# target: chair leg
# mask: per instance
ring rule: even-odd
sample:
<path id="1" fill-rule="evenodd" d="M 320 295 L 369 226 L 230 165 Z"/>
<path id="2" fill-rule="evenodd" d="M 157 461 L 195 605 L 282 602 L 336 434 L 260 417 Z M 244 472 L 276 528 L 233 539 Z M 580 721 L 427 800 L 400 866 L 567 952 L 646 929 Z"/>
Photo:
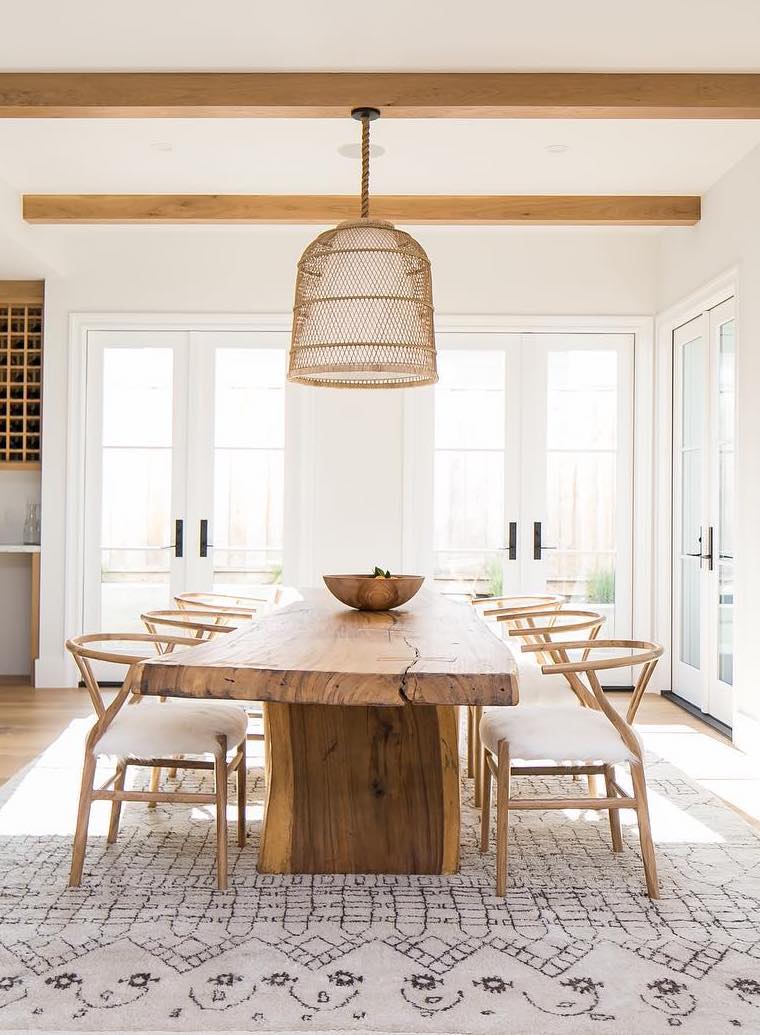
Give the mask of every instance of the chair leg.
<path id="1" fill-rule="evenodd" d="M 111 811 L 107 841 L 110 844 L 115 843 L 118 834 L 122 802 L 118 800 L 114 799 L 111 806 Z M 116 776 L 114 781 L 113 788 L 116 791 L 123 791 L 125 784 L 127 765 L 127 761 L 120 761 L 117 766 Z"/>
<path id="2" fill-rule="evenodd" d="M 245 737 L 240 747 L 241 757 L 238 767 L 237 774 L 237 832 L 238 846 L 242 848 L 246 842 L 246 816 L 247 794 L 247 773 L 246 750 L 246 742 Z"/>
<path id="3" fill-rule="evenodd" d="M 468 778 L 473 778 L 474 774 L 473 734 L 473 706 L 466 706 L 467 728 L 467 774 Z"/>
<path id="4" fill-rule="evenodd" d="M 161 767 L 153 767 L 151 773 L 149 787 L 150 792 L 154 793 L 158 791 L 160 786 L 161 771 Z M 157 804 L 154 800 L 148 803 L 148 809 L 155 809 Z"/>
<path id="5" fill-rule="evenodd" d="M 217 886 L 219 890 L 227 890 L 227 801 L 227 738 L 221 735 L 217 740 L 220 746 L 215 759 L 216 832 L 217 844 Z"/>
<path id="6" fill-rule="evenodd" d="M 587 774 L 587 782 L 589 795 L 592 797 L 601 797 L 599 785 L 598 774 L 592 774 Z"/>
<path id="7" fill-rule="evenodd" d="M 508 832 L 510 789 L 511 783 L 511 762 L 508 743 L 500 740 L 498 747 L 497 790 L 496 813 L 496 895 L 502 897 L 506 895 L 508 860 Z"/>
<path id="8" fill-rule="evenodd" d="M 473 718 L 473 732 L 472 732 L 474 779 L 474 806 L 477 808 L 481 807 L 483 774 L 482 769 L 482 744 L 480 736 L 480 722 L 482 715 L 482 706 L 476 706 L 472 708 Z"/>
<path id="9" fill-rule="evenodd" d="M 648 894 L 651 899 L 659 899 L 659 886 L 657 872 L 655 851 L 651 831 L 646 784 L 643 764 L 639 762 L 630 762 L 631 776 L 636 806 L 640 842 Z"/>
<path id="10" fill-rule="evenodd" d="M 622 836 L 620 818 L 620 813 L 618 809 L 609 809 L 608 813 L 613 852 L 622 852 L 623 848 Z M 605 765 L 604 770 L 604 777 L 606 793 L 606 797 L 614 797 L 615 793 L 613 784 L 614 776 L 614 766 L 610 765 Z"/>
<path id="11" fill-rule="evenodd" d="M 172 765 L 167 771 L 167 776 L 172 779 L 176 779 L 177 775 L 177 767 Z M 183 757 L 179 754 L 176 758 L 180 759 Z"/>
<path id="12" fill-rule="evenodd" d="M 486 853 L 488 849 L 490 829 L 491 797 L 492 776 L 485 752 L 485 748 L 482 748 L 483 757 L 481 762 L 481 766 L 483 775 L 483 786 L 481 812 L 481 824 L 480 847 L 481 853 Z"/>
<path id="13" fill-rule="evenodd" d="M 76 887 L 80 885 L 82 876 L 86 846 L 96 765 L 95 755 L 86 752 L 84 760 L 75 834 L 73 844 L 69 886 Z"/>

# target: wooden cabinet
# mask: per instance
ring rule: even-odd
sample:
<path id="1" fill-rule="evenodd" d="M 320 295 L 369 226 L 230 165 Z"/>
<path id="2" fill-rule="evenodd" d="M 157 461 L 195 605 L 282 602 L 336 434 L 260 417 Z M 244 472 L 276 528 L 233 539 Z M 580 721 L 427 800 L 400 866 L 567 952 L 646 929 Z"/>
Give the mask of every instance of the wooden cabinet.
<path id="1" fill-rule="evenodd" d="M 0 281 L 0 466 L 31 469 L 39 468 L 41 456 L 42 359 L 43 352 L 44 285 L 43 281 Z"/>

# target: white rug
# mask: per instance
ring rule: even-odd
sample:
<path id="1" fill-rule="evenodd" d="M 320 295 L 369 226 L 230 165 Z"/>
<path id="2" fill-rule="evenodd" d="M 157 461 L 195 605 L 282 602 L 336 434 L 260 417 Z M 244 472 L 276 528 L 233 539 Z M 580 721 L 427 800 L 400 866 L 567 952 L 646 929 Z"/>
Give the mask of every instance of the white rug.
<path id="1" fill-rule="evenodd" d="M 214 891 L 214 833 L 211 813 L 201 808 L 125 806 L 120 841 L 108 848 L 103 838 L 107 807 L 96 806 L 82 889 L 66 888 L 82 723 L 78 723 L 7 791 L 0 812 L 0 1029 L 56 1031 L 265 1032 L 404 1032 L 566 1035 L 681 1032 L 685 1033 L 760 1032 L 760 838 L 737 816 L 665 762 L 651 762 L 649 776 L 663 898 L 654 905 L 645 895 L 635 827 L 624 812 L 625 852 L 613 857 L 606 818 L 590 813 L 522 813 L 512 824 L 509 895 L 505 902 L 493 894 L 494 857 L 477 853 L 477 815 L 471 807 L 471 782 L 464 786 L 462 868 L 456 877 L 258 876 L 256 862 L 261 790 L 259 771 L 250 772 L 250 841 L 242 853 L 230 845 L 231 890 Z"/>

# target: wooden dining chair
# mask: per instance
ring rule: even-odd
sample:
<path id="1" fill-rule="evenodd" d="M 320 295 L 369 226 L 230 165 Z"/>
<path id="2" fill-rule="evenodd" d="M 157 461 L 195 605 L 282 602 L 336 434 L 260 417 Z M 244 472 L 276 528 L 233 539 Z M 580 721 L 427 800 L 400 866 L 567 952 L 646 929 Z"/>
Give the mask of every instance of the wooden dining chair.
<path id="1" fill-rule="evenodd" d="M 96 713 L 96 720 L 87 738 L 69 884 L 77 887 L 81 882 L 92 801 L 104 800 L 112 802 L 107 842 L 116 842 L 122 802 L 202 804 L 216 806 L 217 884 L 222 891 L 227 888 L 227 776 L 237 773 L 237 839 L 242 848 L 246 835 L 246 742 L 247 716 L 244 708 L 232 702 L 183 700 L 162 701 L 133 694 L 141 663 L 157 651 L 165 653 L 168 648 L 198 646 L 198 638 L 134 632 L 89 634 L 67 640 L 66 647 L 76 662 Z M 164 767 L 211 771 L 214 775 L 214 792 L 161 791 L 152 785 L 148 790 L 125 790 L 127 772 L 130 767 L 150 768 L 154 772 Z M 106 706 L 91 663 L 104 662 L 117 666 L 128 666 L 127 676 L 112 702 Z M 94 786 L 97 759 L 102 756 L 116 757 L 115 773 L 99 787 Z"/>
<path id="2" fill-rule="evenodd" d="M 192 636 L 199 640 L 208 640 L 234 631 L 243 623 L 253 619 L 247 610 L 218 610 L 194 608 L 177 608 L 179 609 L 157 610 L 142 613 L 140 618 L 149 633 L 158 634 L 167 629 L 174 635 Z M 248 702 L 243 706 L 255 725 L 249 728 L 246 739 L 250 741 L 263 742 L 265 738 L 263 723 L 263 710 L 261 705 L 254 702 Z M 151 778 L 156 790 L 160 782 L 161 770 L 156 768 Z M 176 777 L 176 767 L 172 766 L 168 771 L 168 776 L 172 778 Z M 166 649 L 159 648 L 159 652 L 168 653 L 174 649 L 171 643 Z"/>
<path id="3" fill-rule="evenodd" d="M 279 587 L 276 587 L 272 596 L 261 597 L 241 596 L 211 592 L 187 592 L 176 595 L 174 599 L 178 608 L 187 610 L 194 609 L 211 609 L 235 614 L 241 616 L 247 615 L 253 617 L 275 603 L 279 595 Z"/>
<path id="4" fill-rule="evenodd" d="M 488 851 L 492 781 L 496 780 L 496 893 L 506 895 L 508 856 L 508 826 L 510 813 L 515 810 L 540 810 L 589 809 L 608 812 L 613 852 L 621 852 L 623 847 L 619 810 L 625 807 L 636 811 L 647 890 L 651 899 L 659 898 L 655 853 L 651 832 L 642 746 L 630 723 L 664 648 L 649 641 L 593 639 L 552 644 L 552 654 L 562 659 L 542 666 L 544 675 L 565 675 L 583 707 L 570 705 L 550 708 L 533 705 L 489 709 L 481 719 L 483 783 L 481 822 L 481 852 Z M 576 776 L 580 774 L 604 778 L 605 796 L 542 798 L 514 797 L 512 779 L 521 776 Z M 625 718 L 612 707 L 601 687 L 597 672 L 629 667 L 640 669 L 629 710 Z M 616 780 L 615 765 L 628 765 L 634 793 L 628 794 Z M 581 651 L 582 658 L 571 662 L 570 651 Z M 527 645 L 525 651 L 540 651 L 540 645 Z M 624 651 L 609 657 L 609 650 Z"/>
<path id="5" fill-rule="evenodd" d="M 480 597 L 470 597 L 470 604 L 479 609 L 479 614 L 484 618 L 494 620 L 500 616 L 513 623 L 514 627 L 529 626 L 531 613 L 559 609 L 564 602 L 564 597 L 556 595 L 541 594 Z M 476 807 L 480 806 L 480 792 L 481 774 L 479 770 L 479 733 L 472 708 L 467 709 L 467 776 L 475 779 L 475 801 Z"/>
<path id="6" fill-rule="evenodd" d="M 508 631 L 507 638 L 515 654 L 518 667 L 518 689 L 520 702 L 551 705 L 572 698 L 573 692 L 569 682 L 562 676 L 544 676 L 540 664 L 555 659 L 550 649 L 553 642 L 583 633 L 591 640 L 597 637 L 605 621 L 604 617 L 595 611 L 573 609 L 559 610 L 552 605 L 549 609 L 541 610 L 535 607 L 527 612 L 518 608 L 508 609 L 495 616 L 497 622 L 503 622 Z M 480 736 L 480 724 L 484 710 L 482 706 L 468 707 L 468 740 L 474 760 L 473 776 L 475 780 L 474 803 L 476 808 L 480 806 L 482 798 L 482 756 Z M 528 643 L 536 648 L 536 654 L 523 655 L 523 648 Z"/>
<path id="7" fill-rule="evenodd" d="M 247 611 L 237 615 L 228 611 L 177 608 L 142 612 L 140 619 L 149 633 L 158 634 L 162 631 L 167 631 L 171 634 L 183 636 L 191 636 L 200 640 L 205 640 L 234 631 L 242 621 L 251 621 Z M 174 648 L 169 644 L 167 652 Z"/>

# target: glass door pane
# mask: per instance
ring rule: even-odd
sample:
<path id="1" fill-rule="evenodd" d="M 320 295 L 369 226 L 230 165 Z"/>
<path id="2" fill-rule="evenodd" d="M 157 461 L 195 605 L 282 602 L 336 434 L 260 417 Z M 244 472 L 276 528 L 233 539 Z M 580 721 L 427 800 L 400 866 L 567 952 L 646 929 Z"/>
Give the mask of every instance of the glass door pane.
<path id="1" fill-rule="evenodd" d="M 85 536 L 85 627 L 90 631 L 126 631 L 142 629 L 139 614 L 148 609 L 168 607 L 181 587 L 182 557 L 175 556 L 175 522 L 184 515 L 184 462 L 177 463 L 177 451 L 183 448 L 185 357 L 183 336 L 97 332 L 88 341 L 87 455 L 87 498 Z"/>
<path id="2" fill-rule="evenodd" d="M 613 632 L 616 578 L 618 377 L 618 357 L 616 351 L 551 351 L 547 355 L 547 459 L 546 542 L 554 546 L 547 558 L 546 591 L 563 595 L 569 601 L 603 607 L 607 612 L 609 632 Z"/>
<path id="3" fill-rule="evenodd" d="M 439 381 L 435 391 L 434 471 L 434 577 L 440 589 L 445 593 L 500 595 L 503 590 L 503 566 L 505 539 L 505 500 L 504 495 L 506 394 L 505 389 L 506 356 L 503 350 L 445 349 L 438 356 Z"/>
<path id="4" fill-rule="evenodd" d="M 283 558 L 284 443 L 285 427 L 285 371 L 286 355 L 283 349 L 220 346 L 215 349 L 213 524 L 213 589 L 218 592 L 244 595 L 254 587 L 281 581 Z"/>
<path id="5" fill-rule="evenodd" d="M 683 663 L 696 669 L 700 668 L 701 611 L 700 588 L 701 557 L 703 545 L 703 469 L 704 459 L 705 341 L 700 335 L 684 343 L 681 350 L 681 380 L 680 491 L 680 560 L 682 597 L 678 630 L 679 656 Z"/>
<path id="6" fill-rule="evenodd" d="M 523 454 L 526 507 L 524 512 L 534 533 L 525 555 L 526 589 L 561 595 L 568 603 L 591 607 L 606 616 L 605 636 L 630 634 L 632 598 L 631 567 L 633 335 L 535 334 L 525 336 L 523 363 L 528 370 L 523 442 L 530 444 Z M 540 521 L 540 538 L 535 530 Z"/>
<path id="7" fill-rule="evenodd" d="M 720 325 L 718 335 L 718 513 L 717 540 L 718 604 L 717 669 L 718 679 L 725 684 L 733 685 L 734 555 L 734 423 L 735 399 L 735 321 L 731 319 Z"/>

